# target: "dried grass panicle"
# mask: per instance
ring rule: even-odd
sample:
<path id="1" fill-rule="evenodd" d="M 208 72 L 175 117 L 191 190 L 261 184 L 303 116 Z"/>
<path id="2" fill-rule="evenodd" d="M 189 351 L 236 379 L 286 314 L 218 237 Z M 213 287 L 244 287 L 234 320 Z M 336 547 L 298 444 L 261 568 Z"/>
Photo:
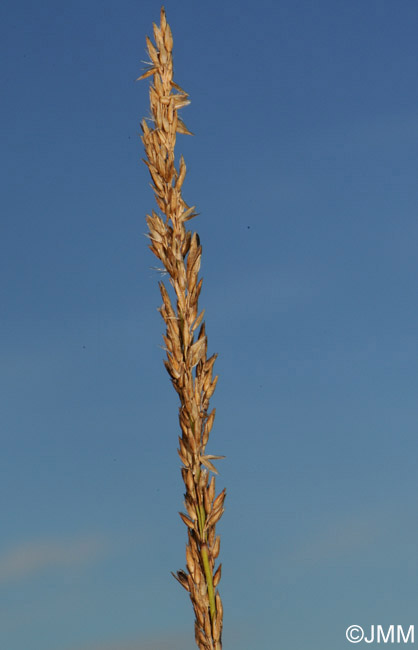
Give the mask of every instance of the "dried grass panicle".
<path id="1" fill-rule="evenodd" d="M 215 415 L 215 408 L 209 413 L 209 401 L 215 389 L 217 378 L 212 376 L 216 355 L 207 358 L 207 341 L 203 312 L 199 312 L 198 301 L 202 285 L 199 273 L 202 251 L 198 234 L 186 229 L 186 223 L 196 216 L 195 207 L 187 205 L 181 194 L 187 166 L 182 156 L 176 169 L 174 152 L 177 133 L 191 134 L 177 112 L 189 103 L 188 94 L 173 81 L 172 34 L 162 7 L 160 26 L 153 24 L 155 44 L 147 37 L 147 47 L 150 61 L 146 70 L 138 79 L 154 78 L 150 90 L 151 125 L 144 119 L 141 124 L 147 165 L 151 178 L 151 184 L 161 216 L 155 210 L 147 218 L 151 250 L 162 263 L 169 276 L 175 298 L 174 302 L 163 282 L 159 283 L 163 304 L 159 310 L 167 327 L 164 339 L 166 354 L 165 366 L 180 400 L 179 419 L 181 434 L 178 451 L 182 464 L 181 472 L 185 486 L 185 512 L 180 515 L 187 528 L 186 570 L 179 570 L 174 576 L 189 593 L 195 613 L 195 639 L 200 650 L 222 650 L 222 604 L 217 588 L 221 575 L 221 567 L 214 568 L 220 548 L 220 540 L 215 531 L 224 510 L 225 489 L 215 497 L 215 467 L 211 461 L 223 457 L 206 454 L 205 450 Z"/>

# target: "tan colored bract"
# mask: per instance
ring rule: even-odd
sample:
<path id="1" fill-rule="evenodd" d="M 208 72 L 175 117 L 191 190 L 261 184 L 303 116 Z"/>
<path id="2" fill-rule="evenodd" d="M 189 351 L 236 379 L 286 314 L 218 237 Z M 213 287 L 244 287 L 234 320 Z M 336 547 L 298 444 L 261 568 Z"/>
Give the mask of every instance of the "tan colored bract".
<path id="1" fill-rule="evenodd" d="M 179 513 L 187 527 L 188 541 L 186 548 L 186 571 L 180 570 L 174 576 L 189 593 L 195 613 L 195 639 L 200 650 L 221 650 L 223 611 L 221 599 L 217 589 L 221 574 L 221 564 L 215 569 L 215 561 L 219 554 L 220 538 L 216 536 L 216 525 L 224 511 L 225 490 L 215 497 L 215 468 L 211 460 L 223 457 L 206 454 L 205 450 L 215 415 L 215 409 L 208 413 L 210 400 L 218 379 L 212 375 L 216 354 L 207 359 L 207 340 L 202 311 L 199 315 L 198 302 L 203 280 L 198 278 L 202 251 L 198 234 L 186 229 L 185 223 L 196 216 L 195 206 L 189 207 L 183 199 L 181 191 L 187 167 L 182 156 L 176 170 L 174 151 L 177 133 L 191 134 L 178 115 L 178 110 L 190 103 L 187 94 L 173 81 L 172 34 L 162 7 L 159 27 L 153 24 L 155 44 L 146 39 L 150 61 L 148 69 L 138 79 L 153 77 L 153 83 L 150 87 L 150 105 L 153 124 L 151 128 L 144 119 L 141 125 L 143 133 L 142 139 L 147 157 L 144 161 L 149 170 L 157 204 L 165 220 L 154 211 L 147 218 L 152 251 L 162 263 L 169 276 L 175 295 L 175 308 L 164 284 L 159 282 L 163 303 L 160 311 L 166 326 L 164 340 L 167 357 L 164 363 L 180 400 L 179 418 L 181 433 L 178 452 L 183 465 L 181 470 L 186 490 L 185 497 L 186 514 Z"/>

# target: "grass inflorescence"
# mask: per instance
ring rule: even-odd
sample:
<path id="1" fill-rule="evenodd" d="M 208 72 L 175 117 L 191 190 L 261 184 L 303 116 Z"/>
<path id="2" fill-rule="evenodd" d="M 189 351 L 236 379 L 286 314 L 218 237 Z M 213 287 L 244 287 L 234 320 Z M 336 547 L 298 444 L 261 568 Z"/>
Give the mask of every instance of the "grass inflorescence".
<path id="1" fill-rule="evenodd" d="M 186 224 L 197 215 L 195 207 L 187 205 L 182 196 L 182 188 L 186 173 L 185 161 L 181 156 L 177 169 L 175 163 L 176 134 L 191 134 L 178 114 L 179 110 L 190 103 L 187 93 L 173 81 L 173 40 L 163 7 L 160 16 L 160 26 L 153 25 L 155 45 L 146 37 L 149 60 L 146 70 L 138 79 L 152 78 L 150 89 L 150 104 L 151 120 L 144 119 L 141 124 L 146 160 L 159 213 L 153 210 L 147 217 L 151 250 L 160 261 L 168 275 L 173 294 L 172 298 L 163 282 L 159 283 L 163 303 L 159 311 L 164 319 L 166 330 L 163 336 L 166 354 L 165 366 L 180 400 L 179 419 L 181 433 L 178 452 L 182 463 L 181 472 L 185 487 L 185 512 L 180 515 L 187 528 L 186 570 L 179 570 L 174 576 L 189 593 L 195 615 L 195 640 L 200 650 L 222 650 L 223 609 L 218 587 L 221 576 L 221 564 L 215 569 L 215 563 L 220 551 L 220 537 L 216 535 L 216 526 L 224 511 L 225 490 L 215 495 L 215 475 L 217 471 L 212 461 L 223 457 L 206 454 L 206 448 L 215 417 L 215 409 L 209 410 L 209 403 L 215 389 L 218 378 L 212 374 L 217 354 L 207 357 L 207 339 L 203 311 L 199 311 L 198 302 L 203 280 L 199 278 L 202 250 L 198 234 L 187 229 Z"/>

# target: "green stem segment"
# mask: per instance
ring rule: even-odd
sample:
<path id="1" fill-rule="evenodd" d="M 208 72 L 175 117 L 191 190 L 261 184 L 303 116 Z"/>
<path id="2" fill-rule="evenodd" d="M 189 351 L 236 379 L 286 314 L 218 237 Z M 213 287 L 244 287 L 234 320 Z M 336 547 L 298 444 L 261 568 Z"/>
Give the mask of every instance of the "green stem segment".
<path id="1" fill-rule="evenodd" d="M 210 610 L 211 620 L 213 621 L 216 614 L 215 597 L 212 577 L 212 573 L 209 562 L 207 547 L 205 543 L 201 548 L 201 552 L 202 558 L 206 579 L 207 585 Z"/>
<path id="2" fill-rule="evenodd" d="M 204 524 L 206 519 L 206 515 L 205 510 L 203 505 L 199 505 L 197 511 L 198 522 L 199 530 L 201 537 L 205 542 L 206 540 L 206 536 L 204 532 Z"/>

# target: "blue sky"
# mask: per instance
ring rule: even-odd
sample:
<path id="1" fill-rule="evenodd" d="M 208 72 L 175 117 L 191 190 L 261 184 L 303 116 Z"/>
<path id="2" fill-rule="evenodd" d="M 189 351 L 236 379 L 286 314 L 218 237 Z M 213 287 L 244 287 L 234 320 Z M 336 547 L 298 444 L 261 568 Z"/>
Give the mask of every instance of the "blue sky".
<path id="1" fill-rule="evenodd" d="M 225 610 L 224 647 L 230 649 L 342 650 L 350 646 L 344 632 L 350 624 L 418 624 L 417 364 L 418 126 L 417 48 L 418 6 L 413 0 L 234 2 L 227 0 L 205 3 L 167 1 L 167 16 L 174 34 L 175 80 L 190 93 L 192 103 L 182 114 L 194 137 L 179 136 L 177 149 L 188 165 L 183 197 L 201 213 L 192 223 L 203 241 L 203 294 L 210 353 L 218 351 L 219 384 L 212 403 L 218 408 L 209 452 L 227 456 L 220 464 L 219 489 L 227 486 L 227 509 L 221 524 L 223 574 L 221 589 Z M 177 452 L 177 399 L 164 370 L 155 261 L 147 248 L 145 214 L 155 207 L 138 132 L 141 118 L 148 113 L 147 81 L 135 84 L 145 58 L 145 36 L 159 18 L 158 2 L 30 2 L 17 0 L 0 7 L 2 101 L 1 106 L 1 432 L 0 647 L 9 650 L 193 650 L 193 615 L 187 597 L 169 573 L 184 566 L 185 528 L 178 516 L 183 494 Z"/>

